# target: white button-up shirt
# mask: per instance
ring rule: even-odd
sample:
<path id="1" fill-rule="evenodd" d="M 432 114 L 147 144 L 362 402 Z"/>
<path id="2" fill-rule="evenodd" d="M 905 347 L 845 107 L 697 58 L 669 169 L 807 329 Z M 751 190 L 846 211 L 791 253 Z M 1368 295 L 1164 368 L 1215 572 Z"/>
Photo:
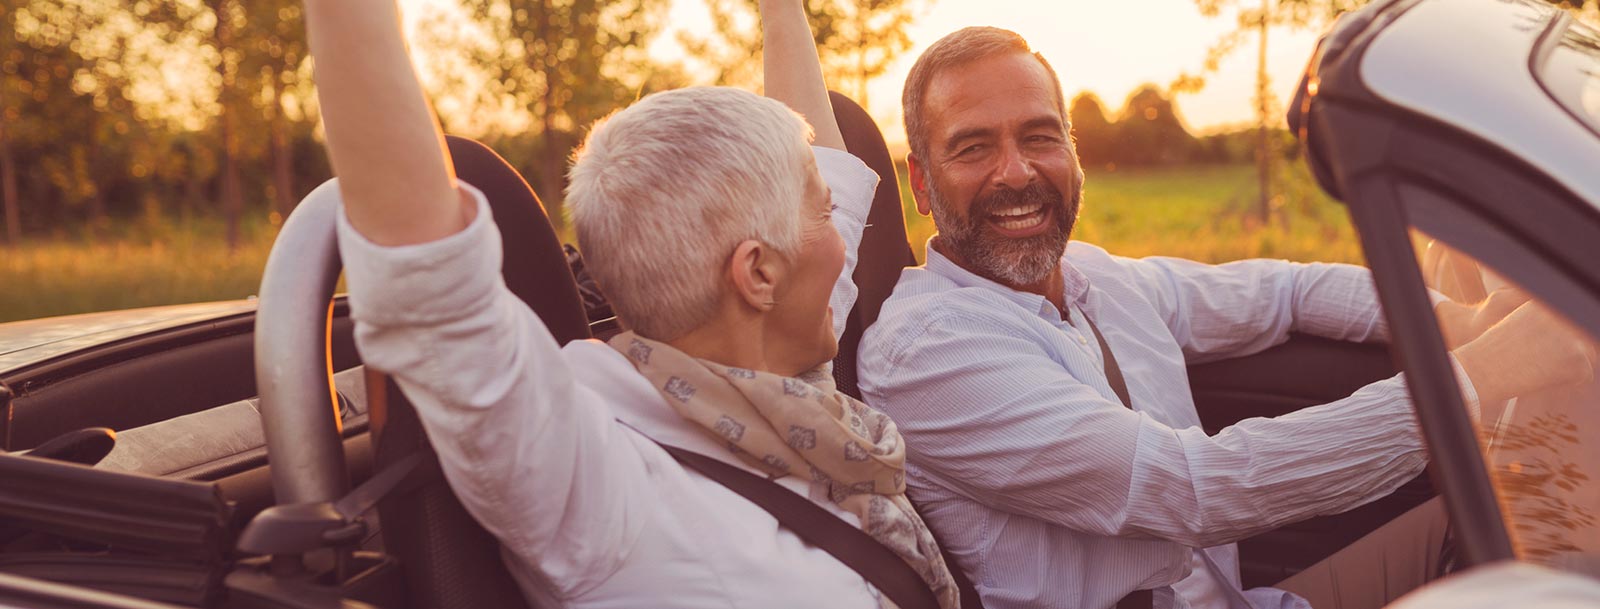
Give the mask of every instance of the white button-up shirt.
<path id="1" fill-rule="evenodd" d="M 357 344 L 367 365 L 393 374 L 414 404 L 451 485 L 466 508 L 502 542 L 504 559 L 526 595 L 540 607 L 629 608 L 878 607 L 878 594 L 857 573 L 780 526 L 770 514 L 724 487 L 677 463 L 655 441 L 679 446 L 755 472 L 699 427 L 681 418 L 623 356 L 598 341 L 575 341 L 561 348 L 534 314 L 502 281 L 500 239 L 481 194 L 463 185 L 478 201 L 477 216 L 465 230 L 431 243 L 385 248 L 364 239 L 341 214 L 339 232 Z M 840 334 L 857 293 L 850 277 L 878 176 L 852 155 L 818 147 L 817 167 L 833 194 L 835 224 L 847 246 L 846 266 L 832 293 L 835 335 Z M 812 500 L 855 526 L 859 520 L 822 496 Z M 778 482 L 804 496 L 810 491 L 807 482 L 791 477 Z M 331 181 L 311 196 L 339 196 Z"/>
<path id="2" fill-rule="evenodd" d="M 860 386 L 868 402 L 892 416 L 907 439 L 910 494 L 942 543 L 972 578 L 989 608 L 1106 608 L 1134 589 L 1156 589 L 1156 606 L 1227 607 L 1220 585 L 1239 586 L 1235 541 L 1310 517 L 1341 512 L 1385 495 L 1421 472 L 1427 460 L 1406 390 L 1399 376 L 1366 386 L 1348 398 L 1275 418 L 1245 420 L 1210 437 L 1202 430 L 1185 371 L 1188 364 L 1250 354 L 1283 342 L 1292 330 L 1348 341 L 1384 340 L 1387 333 L 1368 270 L 1348 265 L 1252 260 L 1214 266 L 1172 258 L 1122 259 L 1089 244 L 1072 242 L 1063 260 L 1069 321 L 1042 296 L 1016 291 L 968 272 L 929 247 L 927 266 L 907 269 L 860 346 Z M 1107 381 L 1099 345 L 1080 318 L 1084 313 L 1096 322 L 1123 370 L 1134 409 L 1125 408 Z M 1256 608 L 1301 607 L 1305 601 L 1281 591 L 1260 588 L 1245 593 Z M 1230 582 L 1218 582 L 1200 567 L 1192 548 L 1207 548 Z"/>

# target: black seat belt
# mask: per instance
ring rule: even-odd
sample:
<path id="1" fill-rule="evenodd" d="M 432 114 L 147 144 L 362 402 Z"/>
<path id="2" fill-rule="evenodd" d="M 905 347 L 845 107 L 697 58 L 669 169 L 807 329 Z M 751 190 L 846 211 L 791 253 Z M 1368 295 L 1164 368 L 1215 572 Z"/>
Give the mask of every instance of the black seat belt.
<path id="1" fill-rule="evenodd" d="M 1130 394 L 1124 377 L 1107 341 L 1087 314 L 1082 316 L 1100 345 L 1104 363 L 1103 367 L 1109 384 L 1124 406 L 1132 410 Z M 1153 605 L 1153 590 L 1134 590 L 1117 602 L 1114 609 L 1150 609 Z"/>
<path id="2" fill-rule="evenodd" d="M 1105 338 L 1089 316 L 1084 313 L 1083 318 L 1100 344 L 1104 361 L 1104 368 L 1109 384 L 1124 406 L 1132 410 L 1131 399 L 1125 378 Z M 1195 550 L 1203 559 L 1207 567 L 1218 580 L 1217 585 L 1222 588 L 1231 608 L 1239 609 L 1251 607 L 1249 602 L 1224 574 L 1222 569 L 1203 548 Z M 1117 609 L 1140 609 L 1150 607 L 1153 602 L 1152 592 L 1148 590 L 1136 590 L 1125 597 L 1116 605 Z"/>
<path id="3" fill-rule="evenodd" d="M 707 456 L 665 444 L 659 444 L 680 463 L 719 483 L 769 512 L 782 525 L 810 544 L 828 553 L 858 573 L 902 609 L 939 609 L 936 595 L 910 565 L 892 551 L 867 534 L 807 499 L 773 481 Z"/>

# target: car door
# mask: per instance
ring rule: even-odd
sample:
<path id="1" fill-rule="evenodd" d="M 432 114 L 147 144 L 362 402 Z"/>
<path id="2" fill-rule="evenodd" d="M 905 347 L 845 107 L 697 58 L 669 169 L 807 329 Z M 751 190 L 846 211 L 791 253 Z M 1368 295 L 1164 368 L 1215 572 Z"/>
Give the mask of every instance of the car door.
<path id="1" fill-rule="evenodd" d="M 1599 576 L 1600 452 L 1593 441 L 1600 419 L 1593 348 L 1600 333 L 1600 179 L 1600 132 L 1593 121 L 1600 84 L 1600 46 L 1594 31 L 1544 3 L 1521 1 L 1389 2 L 1344 19 L 1322 43 L 1292 106 L 1291 120 L 1321 185 L 1348 205 L 1385 309 L 1397 360 L 1404 373 L 1465 564 L 1515 558 Z M 1518 326 L 1500 352 L 1524 354 L 1547 365 L 1529 366 L 1514 360 L 1479 378 L 1485 388 L 1519 386 L 1513 398 L 1480 403 L 1482 420 L 1468 414 L 1478 389 L 1457 376 L 1446 335 L 1435 312 L 1441 299 L 1472 307 L 1502 288 L 1520 290 L 1529 305 L 1554 316 L 1554 324 Z M 1550 357 L 1564 349 L 1587 356 L 1565 359 Z M 1505 384 L 1504 376 L 1529 382 Z"/>

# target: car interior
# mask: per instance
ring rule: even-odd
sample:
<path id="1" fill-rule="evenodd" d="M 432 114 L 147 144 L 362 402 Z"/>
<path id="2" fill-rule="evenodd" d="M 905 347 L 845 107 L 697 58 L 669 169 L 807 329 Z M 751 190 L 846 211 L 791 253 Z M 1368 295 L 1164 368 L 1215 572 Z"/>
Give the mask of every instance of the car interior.
<path id="1" fill-rule="evenodd" d="M 448 487 L 411 405 L 391 378 L 361 368 L 346 303 L 337 297 L 330 308 L 304 315 L 328 314 L 326 352 L 351 493 L 318 513 L 276 504 L 256 384 L 255 315 L 245 314 L 150 334 L 0 374 L 0 449 L 0 534 L 0 572 L 183 606 L 373 606 L 431 608 L 528 607 L 502 563 L 497 542 L 467 514 Z M 1249 417 L 1274 416 L 1336 399 L 1397 372 L 1387 348 L 1296 335 L 1290 342 L 1251 356 L 1190 367 L 1189 378 L 1206 429 L 1212 432 Z M 505 243 L 505 284 L 536 312 L 560 343 L 617 332 L 616 319 L 588 319 L 566 257 L 541 204 L 521 176 L 487 146 L 453 135 L 447 140 L 459 176 L 486 192 Z M 835 93 L 833 103 L 849 149 L 881 175 L 853 277 L 860 289 L 833 369 L 840 389 L 856 396 L 855 347 L 905 267 L 916 263 L 904 227 L 899 188 L 882 134 L 861 106 Z M 1437 493 L 1424 475 L 1384 499 L 1344 514 L 1305 521 L 1244 541 L 1240 550 L 1245 587 L 1269 585 L 1303 569 Z M 981 606 L 970 586 L 963 587 L 964 607 Z"/>

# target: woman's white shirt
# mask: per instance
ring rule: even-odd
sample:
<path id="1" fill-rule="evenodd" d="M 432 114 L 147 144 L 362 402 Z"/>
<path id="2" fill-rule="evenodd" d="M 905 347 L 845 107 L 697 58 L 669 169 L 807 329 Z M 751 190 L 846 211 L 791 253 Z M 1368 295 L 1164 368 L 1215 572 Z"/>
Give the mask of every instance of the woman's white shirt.
<path id="1" fill-rule="evenodd" d="M 656 442 L 676 445 L 753 471 L 695 425 L 681 418 L 623 356 L 598 341 L 576 341 L 560 348 L 535 314 L 503 285 L 500 236 L 481 192 L 463 183 L 478 205 L 477 216 L 463 231 L 427 244 L 381 247 L 362 237 L 340 213 L 339 236 L 357 345 L 367 365 L 392 374 L 415 406 L 453 488 L 468 510 L 502 542 L 504 559 L 527 596 L 544 607 L 878 607 L 878 594 L 854 571 L 780 527 L 771 515 L 721 485 L 679 465 Z M 820 173 L 833 192 L 834 222 L 847 246 L 846 265 L 831 294 L 835 336 L 841 335 L 857 293 L 851 277 L 878 176 L 856 157 L 841 151 L 814 147 Z M 820 496 L 811 499 L 857 527 L 857 518 Z M 778 483 L 809 496 L 808 483 L 790 477 Z M 310 196 L 339 196 L 330 182 Z"/>

